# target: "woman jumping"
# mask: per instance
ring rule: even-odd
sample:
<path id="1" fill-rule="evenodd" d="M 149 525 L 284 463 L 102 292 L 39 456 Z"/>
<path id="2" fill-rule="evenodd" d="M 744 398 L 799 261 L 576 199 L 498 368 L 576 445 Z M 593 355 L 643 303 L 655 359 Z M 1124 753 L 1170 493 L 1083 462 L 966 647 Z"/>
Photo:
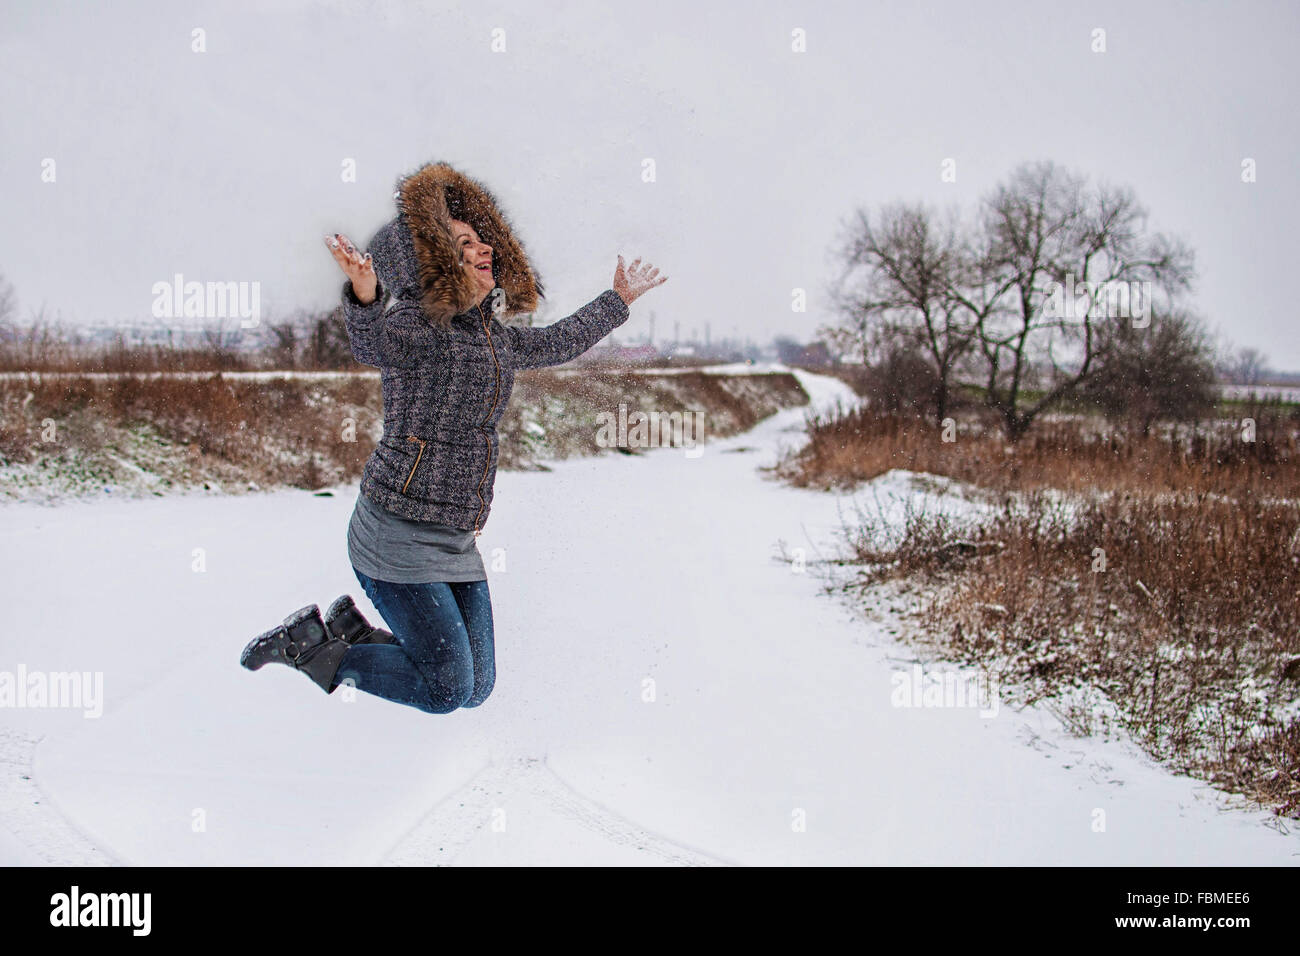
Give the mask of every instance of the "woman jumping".
<path id="1" fill-rule="evenodd" d="M 355 360 L 381 369 L 384 435 L 366 462 L 348 533 L 348 555 L 361 586 L 392 632 L 371 626 L 346 594 L 334 601 L 323 617 L 314 603 L 295 612 L 245 646 L 240 664 L 253 671 L 273 661 L 297 668 L 329 694 L 345 681 L 368 693 L 435 714 L 480 705 L 493 689 L 495 677 L 493 618 L 486 575 L 476 541 L 490 513 L 498 454 L 497 425 L 505 411 L 517 370 L 562 364 L 585 352 L 628 318 L 630 302 L 668 278 L 638 259 L 626 268 L 620 254 L 611 287 L 567 318 L 543 328 L 504 326 L 498 317 L 534 311 L 544 289 L 491 192 L 445 163 L 426 164 L 397 183 L 397 216 L 374 235 L 364 256 L 340 233 L 325 240 L 347 278 L 342 292 L 347 332 Z"/>

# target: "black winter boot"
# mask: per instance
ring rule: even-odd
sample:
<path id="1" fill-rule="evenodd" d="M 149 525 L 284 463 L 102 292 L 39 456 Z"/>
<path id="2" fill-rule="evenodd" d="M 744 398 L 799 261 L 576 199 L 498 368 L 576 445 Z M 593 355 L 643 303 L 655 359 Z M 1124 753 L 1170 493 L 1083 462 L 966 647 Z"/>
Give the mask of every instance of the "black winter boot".
<path id="1" fill-rule="evenodd" d="M 304 673 L 328 694 L 335 689 L 333 678 L 350 644 L 331 635 L 322 620 L 318 606 L 314 604 L 300 609 L 287 617 L 281 625 L 254 638 L 244 649 L 241 655 L 241 664 L 248 669 L 257 670 L 267 663 L 278 662 L 294 668 Z"/>
<path id="2" fill-rule="evenodd" d="M 398 644 L 397 640 L 391 632 L 371 625 L 356 607 L 352 598 L 348 595 L 343 595 L 332 603 L 325 616 L 325 624 L 331 635 L 352 644 Z"/>

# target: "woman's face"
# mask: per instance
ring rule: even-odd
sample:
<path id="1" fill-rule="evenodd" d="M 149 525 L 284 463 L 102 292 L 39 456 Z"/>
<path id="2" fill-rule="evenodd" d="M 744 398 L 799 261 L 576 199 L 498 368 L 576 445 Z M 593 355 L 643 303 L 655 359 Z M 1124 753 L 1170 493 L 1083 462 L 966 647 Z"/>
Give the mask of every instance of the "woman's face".
<path id="1" fill-rule="evenodd" d="M 472 226 L 465 222 L 457 220 L 451 220 L 453 239 L 457 244 L 464 267 L 471 270 L 483 295 L 489 293 L 496 285 L 491 271 L 492 259 L 492 247 L 480 241 L 476 232 Z"/>

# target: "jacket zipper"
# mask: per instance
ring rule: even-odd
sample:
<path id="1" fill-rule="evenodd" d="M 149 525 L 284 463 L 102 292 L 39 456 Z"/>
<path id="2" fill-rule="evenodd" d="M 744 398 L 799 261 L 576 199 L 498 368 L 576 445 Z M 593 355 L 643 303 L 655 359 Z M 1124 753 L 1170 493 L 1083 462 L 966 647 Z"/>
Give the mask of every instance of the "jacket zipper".
<path id="1" fill-rule="evenodd" d="M 405 493 L 408 486 L 415 472 L 422 457 L 426 442 L 414 435 L 408 435 L 408 441 L 412 441 L 419 442 L 421 446 L 415 462 L 403 486 L 402 493 Z"/>
<path id="2" fill-rule="evenodd" d="M 491 442 L 489 433 L 484 429 L 483 434 L 487 448 L 487 457 L 485 461 L 485 468 L 478 487 L 478 496 L 480 497 L 481 505 L 475 520 L 474 533 L 476 537 L 482 534 L 479 523 L 487 503 L 483 495 L 483 484 L 487 478 L 491 455 Z M 496 374 L 496 387 L 492 404 L 488 410 L 488 420 L 494 411 L 500 394 L 500 365 L 496 355 L 489 326 L 483 314 L 480 302 L 478 306 L 478 311 L 483 324 L 494 363 Z"/>

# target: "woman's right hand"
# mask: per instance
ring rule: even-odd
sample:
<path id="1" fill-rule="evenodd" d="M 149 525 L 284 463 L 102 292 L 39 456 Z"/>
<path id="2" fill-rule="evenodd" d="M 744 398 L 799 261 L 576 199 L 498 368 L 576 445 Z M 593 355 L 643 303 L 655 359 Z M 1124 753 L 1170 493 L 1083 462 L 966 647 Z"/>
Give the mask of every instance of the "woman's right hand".
<path id="1" fill-rule="evenodd" d="M 667 281 L 668 276 L 656 277 L 659 271 L 657 267 L 653 267 L 647 262 L 643 267 L 639 257 L 625 270 L 623 259 L 620 253 L 617 262 L 617 266 L 612 286 L 627 306 L 650 289 Z"/>
<path id="2" fill-rule="evenodd" d="M 336 261 L 350 281 L 357 300 L 364 304 L 370 304 L 375 298 L 377 286 L 377 279 L 370 254 L 362 255 L 345 235 L 335 234 L 323 237 Z"/>

